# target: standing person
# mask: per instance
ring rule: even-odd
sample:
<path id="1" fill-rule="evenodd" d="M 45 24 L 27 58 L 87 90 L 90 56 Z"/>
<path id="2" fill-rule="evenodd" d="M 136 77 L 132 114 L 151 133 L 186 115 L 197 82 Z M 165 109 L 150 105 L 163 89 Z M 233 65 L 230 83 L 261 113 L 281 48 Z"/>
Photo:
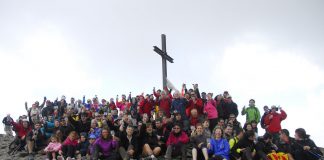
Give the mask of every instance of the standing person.
<path id="1" fill-rule="evenodd" d="M 320 150 L 316 145 L 313 140 L 309 139 L 310 135 L 306 134 L 306 133 L 305 129 L 301 128 L 299 128 L 295 130 L 295 142 L 292 147 L 293 153 L 294 151 L 293 155 L 295 159 L 296 160 L 318 160 L 323 154 Z"/>
<path id="2" fill-rule="evenodd" d="M 212 155 L 211 159 L 216 160 L 225 160 L 223 159 L 229 160 L 229 156 L 230 148 L 228 141 L 226 139 L 222 138 L 223 133 L 222 129 L 218 128 L 215 128 L 214 136 L 213 137 L 207 145 L 208 151 L 208 153 Z"/>
<path id="3" fill-rule="evenodd" d="M 207 96 L 207 102 L 205 104 L 204 109 L 204 113 L 206 113 L 210 124 L 209 126 L 211 131 L 212 130 L 213 130 L 217 124 L 218 113 L 216 107 L 216 101 L 212 99 L 212 93 L 208 93 Z"/>
<path id="4" fill-rule="evenodd" d="M 225 119 L 225 115 L 226 109 L 225 111 L 225 107 L 224 103 L 225 104 L 223 96 L 220 94 L 215 97 L 217 111 L 218 113 L 218 118 L 220 118 Z"/>
<path id="5" fill-rule="evenodd" d="M 255 105 L 255 100 L 253 99 L 252 98 L 249 102 L 249 107 L 245 108 L 245 105 L 243 108 L 241 113 L 242 115 L 246 115 L 246 123 L 251 123 L 252 121 L 256 121 L 258 123 L 260 122 L 260 118 L 261 116 L 259 110 Z"/>
<path id="6" fill-rule="evenodd" d="M 271 111 L 265 119 L 265 123 L 268 127 L 267 128 L 267 132 L 271 133 L 273 136 L 273 140 L 274 144 L 278 144 L 280 138 L 279 137 L 279 133 L 281 129 L 281 121 L 285 120 L 287 116 L 286 112 L 280 107 L 278 109 L 275 105 L 271 106 Z M 277 112 L 277 110 L 280 110 L 280 113 Z"/>
<path id="7" fill-rule="evenodd" d="M 13 120 L 10 116 L 10 114 L 7 114 L 6 118 L 5 116 L 2 122 L 3 123 L 5 127 L 4 128 L 4 132 L 6 133 L 6 137 L 8 138 L 13 137 L 12 128 L 12 124 L 10 123 L 14 121 Z"/>
<path id="8" fill-rule="evenodd" d="M 165 91 L 162 91 L 161 94 L 157 100 L 158 105 L 159 107 L 159 111 L 164 111 L 165 115 L 166 113 L 167 118 L 170 118 L 171 114 L 170 115 L 170 110 L 172 101 L 168 95 L 167 95 Z"/>
<path id="9" fill-rule="evenodd" d="M 261 125 L 260 123 L 261 127 L 261 128 L 266 129 L 268 127 L 265 123 L 265 119 L 270 112 L 270 110 L 268 106 L 265 106 L 263 107 L 264 113 L 261 118 L 261 123 L 260 121 Z"/>
<path id="10" fill-rule="evenodd" d="M 175 111 L 180 114 L 183 120 L 183 129 L 185 130 L 189 130 L 189 122 L 188 118 L 186 114 L 186 107 L 188 102 L 187 101 L 185 98 L 180 97 L 180 93 L 177 91 L 175 91 L 173 96 L 173 100 L 171 106 L 171 113 L 175 113 Z"/>
<path id="11" fill-rule="evenodd" d="M 165 158 L 168 160 L 171 160 L 173 156 L 174 157 L 181 155 L 181 159 L 184 160 L 186 160 L 186 145 L 189 141 L 189 138 L 185 132 L 181 129 L 181 125 L 180 124 L 176 124 L 173 126 L 173 130 L 170 134 L 166 143 L 167 147 Z"/>
<path id="12" fill-rule="evenodd" d="M 237 118 L 239 111 L 238 113 L 238 108 L 236 103 L 234 101 L 233 103 L 232 97 L 231 95 L 227 95 L 224 106 L 225 111 L 224 114 L 224 118 L 227 120 L 228 119 L 230 114 L 234 114 Z"/>

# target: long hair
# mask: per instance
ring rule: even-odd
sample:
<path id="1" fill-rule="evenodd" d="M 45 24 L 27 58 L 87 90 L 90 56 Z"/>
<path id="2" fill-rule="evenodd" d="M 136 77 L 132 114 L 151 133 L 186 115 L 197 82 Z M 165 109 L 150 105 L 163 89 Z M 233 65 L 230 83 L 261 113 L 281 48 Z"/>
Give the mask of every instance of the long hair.
<path id="1" fill-rule="evenodd" d="M 112 139 L 112 134 L 111 136 L 110 129 L 108 128 L 103 128 L 101 131 L 101 139 L 110 140 Z M 108 133 L 108 134 L 107 138 L 104 138 L 102 134 L 102 133 L 105 129 Z"/>

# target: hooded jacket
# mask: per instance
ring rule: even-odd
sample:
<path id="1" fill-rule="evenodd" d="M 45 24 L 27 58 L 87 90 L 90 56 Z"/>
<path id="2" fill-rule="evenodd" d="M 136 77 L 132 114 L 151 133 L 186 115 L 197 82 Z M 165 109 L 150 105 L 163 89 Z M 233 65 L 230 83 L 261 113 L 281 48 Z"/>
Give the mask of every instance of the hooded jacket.
<path id="1" fill-rule="evenodd" d="M 211 155 L 216 155 L 221 156 L 226 159 L 229 160 L 229 156 L 230 148 L 229 144 L 227 140 L 223 138 L 217 140 L 217 139 L 212 138 L 210 142 L 211 147 L 208 151 L 208 153 L 213 154 Z"/>

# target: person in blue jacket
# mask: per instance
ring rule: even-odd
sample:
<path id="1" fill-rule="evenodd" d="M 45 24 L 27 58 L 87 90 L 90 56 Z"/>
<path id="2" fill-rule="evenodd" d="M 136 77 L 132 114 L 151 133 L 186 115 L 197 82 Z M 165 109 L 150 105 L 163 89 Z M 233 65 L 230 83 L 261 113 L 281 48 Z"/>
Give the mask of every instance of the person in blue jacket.
<path id="1" fill-rule="evenodd" d="M 224 138 L 222 137 L 223 133 L 222 129 L 220 128 L 215 128 L 214 133 L 214 135 L 212 139 L 210 139 L 210 143 L 209 141 L 207 145 L 208 151 L 208 152 L 211 156 L 210 155 L 211 159 L 216 160 L 229 160 L 229 156 L 230 148 L 228 141 Z"/>

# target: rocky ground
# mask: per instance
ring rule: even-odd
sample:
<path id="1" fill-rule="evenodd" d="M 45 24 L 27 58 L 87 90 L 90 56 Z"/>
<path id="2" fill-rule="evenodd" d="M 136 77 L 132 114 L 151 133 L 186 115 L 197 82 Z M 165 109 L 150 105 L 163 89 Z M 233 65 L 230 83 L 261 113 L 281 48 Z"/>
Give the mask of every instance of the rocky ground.
<path id="1" fill-rule="evenodd" d="M 8 152 L 8 148 L 9 144 L 13 141 L 13 138 L 9 138 L 5 137 L 4 136 L 0 134 L 0 160 L 28 160 L 28 156 L 27 152 L 23 151 L 17 153 L 17 154 L 11 156 L 6 152 Z M 36 154 L 34 158 L 36 160 L 44 160 L 46 159 L 46 155 L 38 154 Z"/>
<path id="2" fill-rule="evenodd" d="M 16 154 L 12 156 L 8 155 L 8 148 L 9 144 L 13 141 L 13 138 L 7 139 L 9 138 L 5 138 L 1 133 L 0 136 L 0 160 L 28 160 L 28 154 L 24 151 L 19 152 Z M 44 160 L 46 159 L 46 155 L 44 155 L 40 153 L 39 153 L 35 155 L 34 160 Z M 324 148 L 321 148 L 321 149 L 324 154 Z"/>

